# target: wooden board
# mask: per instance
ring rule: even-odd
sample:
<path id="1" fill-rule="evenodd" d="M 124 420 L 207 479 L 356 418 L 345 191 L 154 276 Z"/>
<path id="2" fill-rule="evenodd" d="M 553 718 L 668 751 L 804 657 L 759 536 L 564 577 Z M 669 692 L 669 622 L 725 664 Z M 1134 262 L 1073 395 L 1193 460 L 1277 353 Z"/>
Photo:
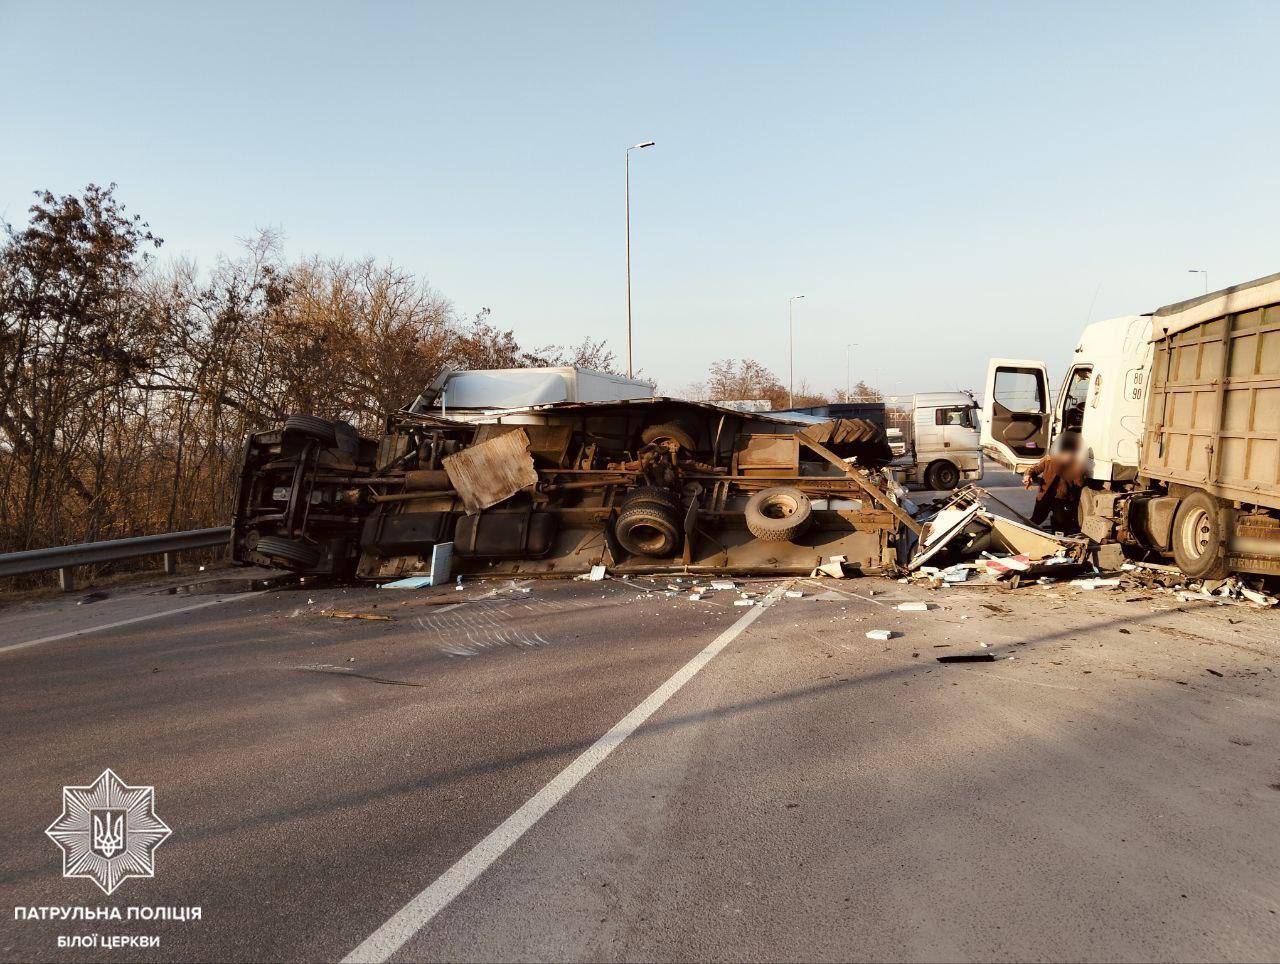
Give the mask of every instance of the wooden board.
<path id="1" fill-rule="evenodd" d="M 469 447 L 442 460 L 443 466 L 463 502 L 468 514 L 473 514 L 507 499 L 519 492 L 536 486 L 538 478 L 530 451 L 529 437 L 520 429 Z"/>

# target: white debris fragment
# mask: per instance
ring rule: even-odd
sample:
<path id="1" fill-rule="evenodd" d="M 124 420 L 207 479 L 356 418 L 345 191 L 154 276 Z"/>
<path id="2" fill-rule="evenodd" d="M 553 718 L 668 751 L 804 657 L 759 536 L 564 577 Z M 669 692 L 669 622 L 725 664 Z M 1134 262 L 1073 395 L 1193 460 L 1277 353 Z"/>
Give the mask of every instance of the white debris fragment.
<path id="1" fill-rule="evenodd" d="M 879 641 L 885 641 L 902 636 L 903 634 L 899 632 L 890 630 L 872 630 L 865 634 L 866 638 Z"/>
<path id="2" fill-rule="evenodd" d="M 897 610 L 907 612 L 921 612 L 933 610 L 939 608 L 936 604 L 927 602 L 913 601 L 900 603 L 896 607 Z"/>
<path id="3" fill-rule="evenodd" d="M 710 583 L 710 588 L 714 590 L 733 590 L 737 588 L 736 583 L 730 580 L 715 580 Z"/>
<path id="4" fill-rule="evenodd" d="M 733 601 L 734 606 L 743 607 L 749 607 L 755 605 L 754 601 L 750 599 L 738 599 Z"/>
<path id="5" fill-rule="evenodd" d="M 1258 605 L 1268 607 L 1272 607 L 1276 605 L 1277 601 L 1275 597 L 1257 591 L 1244 586 L 1239 586 L 1239 592 L 1244 598 Z"/>
<path id="6" fill-rule="evenodd" d="M 697 601 L 702 600 L 703 596 L 701 592 L 693 592 L 688 595 L 687 598 L 692 601 Z"/>
<path id="7" fill-rule="evenodd" d="M 786 598 L 803 598 L 804 594 L 802 591 L 794 590 L 786 590 L 784 594 Z"/>
<path id="8" fill-rule="evenodd" d="M 1119 577 L 1107 578 L 1089 577 L 1071 580 L 1070 584 L 1081 589 L 1090 590 L 1101 588 L 1110 588 L 1119 587 L 1120 581 Z"/>
<path id="9" fill-rule="evenodd" d="M 829 561 L 820 565 L 814 571 L 814 575 L 825 575 L 834 578 L 841 579 L 845 578 L 843 563 L 844 557 L 832 557 Z"/>

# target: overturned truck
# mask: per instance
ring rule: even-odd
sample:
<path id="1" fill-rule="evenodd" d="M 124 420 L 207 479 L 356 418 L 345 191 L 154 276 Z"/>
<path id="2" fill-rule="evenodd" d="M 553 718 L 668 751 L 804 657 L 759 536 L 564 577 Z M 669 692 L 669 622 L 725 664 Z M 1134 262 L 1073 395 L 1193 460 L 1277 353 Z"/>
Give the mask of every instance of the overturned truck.
<path id="1" fill-rule="evenodd" d="M 434 546 L 452 543 L 454 572 L 505 575 L 576 575 L 602 564 L 616 572 L 806 573 L 838 556 L 850 572 L 876 572 L 895 564 L 905 543 L 920 527 L 900 504 L 882 467 L 892 459 L 882 428 L 862 420 L 828 420 L 782 413 L 742 413 L 707 404 L 664 398 L 540 405 L 475 416 L 449 417 L 417 406 L 391 415 L 381 438 L 360 437 L 348 424 L 307 416 L 293 416 L 279 429 L 252 435 L 246 443 L 232 535 L 232 558 L 242 564 L 267 564 L 340 579 L 382 581 L 427 572 Z"/>

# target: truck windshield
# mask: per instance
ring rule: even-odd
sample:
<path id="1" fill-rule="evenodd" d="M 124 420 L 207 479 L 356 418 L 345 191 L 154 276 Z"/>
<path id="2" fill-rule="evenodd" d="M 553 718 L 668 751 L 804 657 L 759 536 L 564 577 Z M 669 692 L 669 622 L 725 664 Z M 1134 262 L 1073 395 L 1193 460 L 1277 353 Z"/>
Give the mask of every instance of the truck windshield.
<path id="1" fill-rule="evenodd" d="M 1079 432 L 1082 427 L 1092 369 L 1087 367 L 1073 369 L 1066 389 L 1063 407 L 1062 426 L 1064 431 Z"/>

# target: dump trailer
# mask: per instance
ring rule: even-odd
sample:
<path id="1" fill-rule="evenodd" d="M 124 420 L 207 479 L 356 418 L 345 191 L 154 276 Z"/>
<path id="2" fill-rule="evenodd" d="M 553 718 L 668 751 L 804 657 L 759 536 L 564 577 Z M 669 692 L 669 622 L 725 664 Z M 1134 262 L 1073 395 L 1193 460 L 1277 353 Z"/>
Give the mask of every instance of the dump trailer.
<path id="1" fill-rule="evenodd" d="M 1086 327 L 1055 403 L 1050 405 L 1046 367 L 1039 361 L 996 359 L 990 361 L 982 417 L 983 452 L 1016 470 L 1025 470 L 1050 451 L 1079 453 L 1086 471 L 1079 506 L 1080 529 L 1097 543 L 1118 542 L 1135 551 L 1171 556 L 1186 575 L 1211 580 L 1233 572 L 1280 574 L 1280 273 L 1138 315 L 1112 319 Z"/>

